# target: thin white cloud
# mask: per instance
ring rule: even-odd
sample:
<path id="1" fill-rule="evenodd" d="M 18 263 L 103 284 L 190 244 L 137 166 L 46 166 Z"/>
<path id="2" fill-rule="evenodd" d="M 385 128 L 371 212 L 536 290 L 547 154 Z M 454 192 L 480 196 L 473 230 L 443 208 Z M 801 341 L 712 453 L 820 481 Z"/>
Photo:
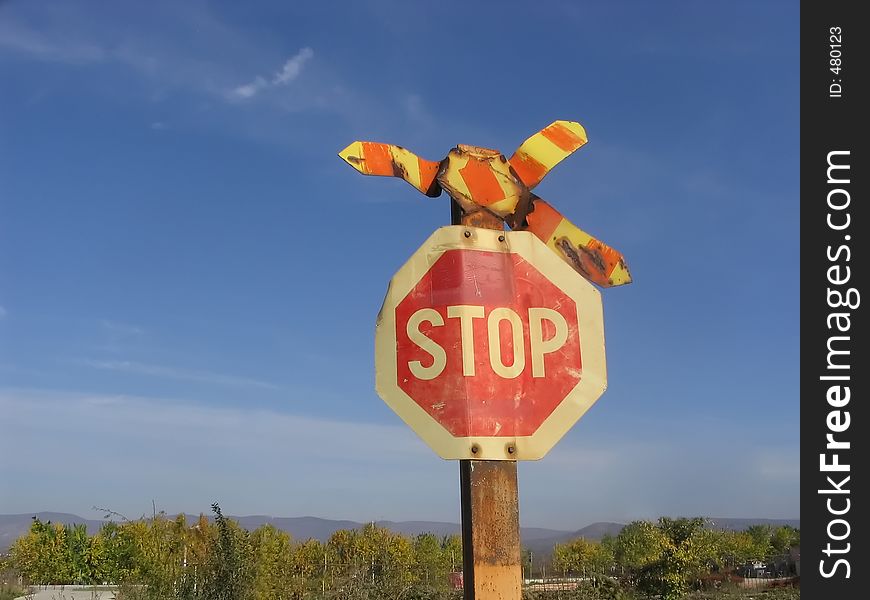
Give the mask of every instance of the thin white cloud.
<path id="1" fill-rule="evenodd" d="M 109 431 L 121 432 L 130 429 L 125 435 L 147 441 L 154 435 L 171 439 L 179 430 L 197 441 L 197 446 L 257 453 L 257 448 L 290 451 L 300 457 L 316 455 L 326 459 L 347 457 L 352 460 L 356 457 L 377 453 L 390 462 L 404 462 L 408 454 L 426 455 L 428 451 L 403 424 L 386 425 L 289 414 L 271 410 L 256 410 L 196 404 L 184 399 L 49 391 L 40 389 L 0 389 L 0 404 L 14 422 L 30 414 L 45 411 L 60 414 L 76 414 L 75 422 L 91 421 L 86 428 L 107 426 Z M 57 427 L 64 426 L 61 420 Z"/>
<path id="2" fill-rule="evenodd" d="M 113 22 L 118 16 L 110 11 L 98 17 L 67 7 L 35 8 L 36 18 L 17 18 L 13 16 L 0 21 L 0 52 L 7 51 L 24 59 L 81 66 L 89 65 L 118 64 L 130 69 L 151 86 L 156 95 L 172 90 L 190 90 L 232 100 L 248 99 L 265 89 L 288 85 L 298 77 L 304 66 L 314 55 L 312 48 L 305 47 L 287 60 L 271 78 L 256 77 L 252 82 L 233 88 L 231 83 L 239 77 L 234 61 L 217 61 L 213 58 L 216 47 L 240 57 L 238 63 L 248 63 L 262 58 L 262 49 L 258 41 L 247 37 L 216 19 L 209 11 L 178 3 L 149 3 L 150 14 L 162 13 L 175 24 L 171 31 L 185 35 L 185 45 L 178 46 L 171 34 L 119 36 Z M 39 27 L 30 25 L 31 21 L 40 23 Z"/>
<path id="3" fill-rule="evenodd" d="M 11 21 L 0 22 L 0 48 L 43 61 L 79 64 L 103 61 L 107 56 L 102 48 L 93 44 L 71 39 L 61 36 L 48 36 Z"/>
<path id="4" fill-rule="evenodd" d="M 46 509 L 76 512 L 98 504 L 132 515 L 149 508 L 151 498 L 168 511 L 200 511 L 217 499 L 227 512 L 295 516 L 307 514 L 364 521 L 373 518 L 457 521 L 459 504 L 455 462 L 439 460 L 402 422 L 385 424 L 193 403 L 188 400 L 0 388 L 0 410 L 8 434 L 0 437 L 0 456 L 16 456 L 15 467 L 0 460 L 0 481 L 14 474 L 20 484 L 0 493 L 5 512 L 27 512 L 48 502 L 63 502 Z M 784 474 L 795 473 L 797 459 L 782 449 L 734 449 L 723 462 L 712 457 L 710 449 L 687 453 L 683 440 L 639 441 L 627 435 L 581 435 L 559 443 L 545 459 L 520 465 L 520 490 L 524 524 L 567 529 L 583 527 L 594 521 L 628 521 L 638 518 L 705 515 L 791 518 L 799 514 L 798 479 L 778 481 L 756 471 L 755 462 Z"/>
<path id="5" fill-rule="evenodd" d="M 0 306 L 0 319 L 2 319 L 6 317 L 8 313 L 6 309 L 2 306 Z"/>
<path id="6" fill-rule="evenodd" d="M 269 83 L 263 78 L 258 76 L 253 82 L 237 87 L 232 91 L 232 95 L 241 98 L 249 98 L 254 96 L 262 89 L 268 87 Z"/>
<path id="7" fill-rule="evenodd" d="M 39 507 L 81 513 L 96 504 L 133 516 L 149 508 L 152 497 L 166 511 L 200 512 L 217 499 L 227 512 L 288 516 L 315 515 L 364 521 L 374 518 L 412 519 L 431 518 L 454 522 L 458 516 L 455 464 L 436 458 L 403 423 L 386 425 L 293 415 L 280 412 L 199 405 L 182 400 L 0 388 L 0 410 L 10 435 L 0 436 L 0 456 L 18 456 L 14 464 L 0 460 L 0 478 L 22 473 L 19 485 L 0 491 L 3 512 L 27 512 Z"/>
<path id="8" fill-rule="evenodd" d="M 274 74 L 271 80 L 267 80 L 261 76 L 257 76 L 252 82 L 239 86 L 232 90 L 229 95 L 231 99 L 248 99 L 253 97 L 265 89 L 287 85 L 294 81 L 301 74 L 303 66 L 314 56 L 313 50 L 308 47 L 304 47 L 295 55 L 289 58 L 284 64 L 280 71 Z"/>
<path id="9" fill-rule="evenodd" d="M 326 62 L 315 70 L 308 64 L 314 57 L 314 50 L 305 46 L 285 61 L 272 63 L 277 49 L 230 22 L 226 22 L 201 2 L 184 3 L 157 0 L 147 3 L 93 13 L 73 3 L 17 3 L 0 18 L 0 54 L 19 60 L 49 62 L 84 70 L 113 69 L 110 78 L 122 72 L 127 79 L 123 87 L 100 86 L 100 93 L 143 94 L 153 102 L 180 99 L 179 110 L 195 109 L 194 121 L 215 125 L 223 131 L 252 140 L 308 147 L 311 140 L 322 133 L 313 131 L 306 123 L 294 124 L 293 135 L 288 135 L 284 127 L 276 127 L 271 111 L 236 111 L 230 120 L 210 101 L 214 99 L 233 105 L 267 101 L 268 110 L 297 114 L 312 110 L 334 113 L 355 128 L 369 130 L 394 123 L 396 111 L 404 111 L 398 102 L 385 105 L 382 99 L 348 85 L 335 65 Z M 427 138 L 428 128 L 412 122 L 417 133 L 404 143 L 416 143 Z M 449 126 L 475 140 L 473 123 L 458 123 Z M 275 72 L 256 74 L 257 65 L 275 64 Z M 195 107 L 188 104 L 186 93 L 201 96 Z M 304 93 L 289 93 L 305 78 Z M 411 99 L 410 117 L 419 116 L 417 104 Z M 143 28 L 128 26 L 138 21 L 143 22 Z M 93 82 L 83 78 L 84 86 Z M 151 26 L 163 22 L 166 27 Z"/>
<path id="10" fill-rule="evenodd" d="M 289 83 L 298 77 L 305 62 L 312 58 L 314 54 L 312 48 L 304 47 L 296 55 L 287 60 L 280 72 L 276 74 L 273 80 L 273 85 L 281 85 Z"/>
<path id="11" fill-rule="evenodd" d="M 181 369 L 173 367 L 129 361 L 85 359 L 77 362 L 85 366 L 103 370 L 117 371 L 141 375 L 201 383 L 226 386 L 249 387 L 277 390 L 282 389 L 277 385 L 261 380 L 207 371 Z"/>
<path id="12" fill-rule="evenodd" d="M 153 130 L 160 131 L 166 130 L 168 127 L 165 122 L 159 121 L 155 121 L 150 124 L 150 128 Z"/>

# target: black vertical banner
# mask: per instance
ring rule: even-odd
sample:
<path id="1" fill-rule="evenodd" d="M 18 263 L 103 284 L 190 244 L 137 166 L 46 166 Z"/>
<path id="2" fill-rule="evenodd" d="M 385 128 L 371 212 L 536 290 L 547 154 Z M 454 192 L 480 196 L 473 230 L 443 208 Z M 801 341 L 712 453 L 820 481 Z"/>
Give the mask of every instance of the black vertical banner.
<path id="1" fill-rule="evenodd" d="M 868 494 L 870 475 L 858 457 L 870 453 L 867 403 L 870 372 L 865 315 L 870 296 L 865 284 L 869 263 L 866 250 L 870 229 L 866 209 L 870 171 L 868 159 L 868 126 L 870 104 L 865 85 L 870 73 L 870 22 L 859 16 L 861 3 L 818 1 L 801 3 L 801 482 L 801 591 L 806 598 L 835 599 L 868 598 L 870 565 L 866 548 L 870 541 L 866 526 Z"/>

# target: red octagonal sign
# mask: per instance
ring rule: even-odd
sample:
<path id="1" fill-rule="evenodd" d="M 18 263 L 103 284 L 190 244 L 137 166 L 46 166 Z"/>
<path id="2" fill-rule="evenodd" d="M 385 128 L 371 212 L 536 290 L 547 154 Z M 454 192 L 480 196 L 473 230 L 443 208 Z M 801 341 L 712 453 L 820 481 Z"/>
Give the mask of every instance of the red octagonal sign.
<path id="1" fill-rule="evenodd" d="M 443 458 L 526 460 L 541 458 L 602 394 L 607 384 L 600 293 L 531 234 L 451 226 L 438 229 L 393 278 L 379 318 L 376 335 L 377 390 L 384 400 Z"/>

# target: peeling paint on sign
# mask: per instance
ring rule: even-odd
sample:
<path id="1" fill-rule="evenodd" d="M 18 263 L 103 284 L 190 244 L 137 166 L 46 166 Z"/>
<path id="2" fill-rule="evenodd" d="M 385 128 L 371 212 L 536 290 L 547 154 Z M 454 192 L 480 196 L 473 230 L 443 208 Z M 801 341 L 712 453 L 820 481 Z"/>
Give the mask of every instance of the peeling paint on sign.
<path id="1" fill-rule="evenodd" d="M 497 150 L 462 144 L 452 149 L 442 161 L 436 162 L 423 159 L 402 147 L 383 143 L 354 141 L 338 155 L 362 174 L 400 177 L 428 196 L 437 197 L 443 188 L 466 212 L 485 211 L 503 220 L 511 229 L 529 231 L 544 242 L 562 259 L 585 278 L 604 288 L 631 283 L 631 276 L 621 253 L 577 227 L 554 208 L 532 192 L 550 170 L 587 142 L 586 130 L 577 122 L 556 121 L 523 142 L 509 160 Z"/>
<path id="2" fill-rule="evenodd" d="M 601 295 L 531 233 L 501 231 L 453 225 L 437 230 L 393 277 L 378 319 L 376 334 L 376 388 L 382 397 L 443 459 L 528 460 L 541 458 L 607 388 Z"/>

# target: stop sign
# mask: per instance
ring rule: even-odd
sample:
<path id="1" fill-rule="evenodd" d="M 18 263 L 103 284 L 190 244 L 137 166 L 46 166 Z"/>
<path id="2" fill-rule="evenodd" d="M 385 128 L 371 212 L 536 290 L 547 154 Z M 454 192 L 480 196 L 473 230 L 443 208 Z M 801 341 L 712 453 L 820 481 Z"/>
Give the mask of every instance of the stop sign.
<path id="1" fill-rule="evenodd" d="M 607 388 L 601 294 L 532 234 L 453 226 L 438 229 L 394 276 L 378 318 L 376 333 L 376 387 L 383 400 L 443 458 L 450 459 L 529 460 L 542 458 Z"/>

